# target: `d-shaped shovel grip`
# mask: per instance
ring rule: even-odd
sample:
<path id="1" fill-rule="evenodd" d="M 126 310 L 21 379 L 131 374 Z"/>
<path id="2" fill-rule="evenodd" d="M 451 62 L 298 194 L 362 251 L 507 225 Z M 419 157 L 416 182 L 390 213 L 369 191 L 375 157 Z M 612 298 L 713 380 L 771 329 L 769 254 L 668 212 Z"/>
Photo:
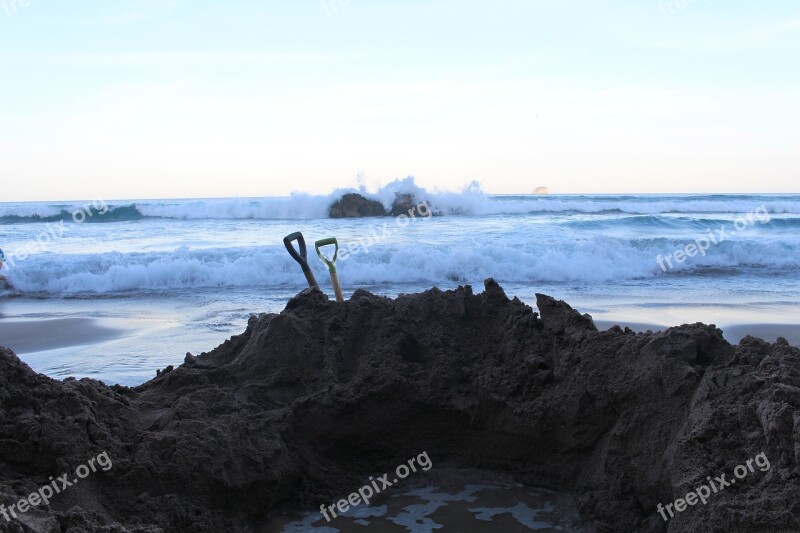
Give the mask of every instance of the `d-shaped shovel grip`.
<path id="1" fill-rule="evenodd" d="M 315 244 L 316 251 L 321 260 L 328 266 L 335 295 L 338 302 L 343 302 L 344 300 L 342 291 L 339 282 L 338 276 L 335 265 L 336 260 L 338 256 L 338 242 L 336 238 L 327 238 L 316 241 Z M 335 250 L 332 259 L 327 259 L 321 252 L 320 248 L 329 245 L 335 245 Z"/>
<path id="2" fill-rule="evenodd" d="M 315 242 L 315 247 L 317 254 L 320 258 L 328 267 L 331 273 L 336 273 L 335 263 L 337 259 L 338 255 L 338 242 L 336 238 L 325 238 L 327 239 L 322 239 Z M 335 251 L 333 256 L 330 260 L 325 257 L 320 250 L 320 248 L 329 245 L 335 245 Z"/>
<path id="3" fill-rule="evenodd" d="M 284 238 L 284 245 L 289 253 L 300 265 L 310 287 L 318 287 L 318 284 L 307 261 L 307 250 L 304 238 L 301 232 L 296 232 L 289 235 Z M 299 253 L 295 248 L 292 241 L 297 241 L 299 246 Z"/>

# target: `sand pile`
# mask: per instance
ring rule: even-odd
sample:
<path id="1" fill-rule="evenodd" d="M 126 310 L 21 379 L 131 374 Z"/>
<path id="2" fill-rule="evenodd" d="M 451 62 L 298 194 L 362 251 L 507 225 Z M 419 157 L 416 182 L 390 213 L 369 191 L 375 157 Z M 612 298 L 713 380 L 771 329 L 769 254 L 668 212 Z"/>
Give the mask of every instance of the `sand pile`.
<path id="1" fill-rule="evenodd" d="M 587 527 L 599 531 L 800 531 L 800 351 L 781 340 L 774 345 L 750 338 L 732 347 L 715 327 L 697 324 L 644 335 L 616 328 L 600 333 L 589 318 L 546 296 L 538 295 L 539 315 L 488 280 L 484 293 L 475 295 L 469 286 L 445 293 L 436 289 L 391 300 L 358 290 L 344 305 L 330 302 L 319 291 L 305 291 L 289 302 L 284 312 L 253 317 L 246 331 L 212 351 L 161 372 L 157 378 L 137 388 L 109 387 L 91 380 L 56 381 L 33 372 L 6 349 L 0 352 L 0 501 L 7 507 L 105 451 L 113 462 L 111 470 L 94 472 L 50 501 L 18 516 L 32 531 L 95 531 L 221 531 L 245 529 L 282 501 L 301 502 L 311 510 L 350 494 L 368 476 L 384 471 L 426 449 L 437 467 L 483 469 L 511 473 L 518 481 L 574 493 Z M 762 453 L 771 468 L 753 472 L 665 522 L 657 510 L 723 473 L 731 480 L 735 468 Z M 11 527 L 0 514 L 0 530 L 26 531 L 21 525 Z"/>

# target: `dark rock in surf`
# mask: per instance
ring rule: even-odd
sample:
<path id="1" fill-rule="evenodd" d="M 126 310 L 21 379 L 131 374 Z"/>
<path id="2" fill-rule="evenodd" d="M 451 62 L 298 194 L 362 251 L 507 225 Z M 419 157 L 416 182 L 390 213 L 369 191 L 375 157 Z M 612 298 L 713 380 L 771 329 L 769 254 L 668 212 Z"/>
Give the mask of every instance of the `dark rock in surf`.
<path id="1" fill-rule="evenodd" d="M 404 215 L 411 217 L 422 217 L 435 216 L 428 200 L 420 200 L 412 194 L 398 194 L 396 197 L 389 214 L 396 217 Z"/>
<path id="2" fill-rule="evenodd" d="M 368 199 L 356 193 L 347 193 L 331 207 L 329 213 L 330 218 L 353 218 L 366 217 L 387 216 L 386 211 L 381 203 L 377 201 Z"/>
<path id="3" fill-rule="evenodd" d="M 417 202 L 413 194 L 398 194 L 393 203 L 390 211 L 390 215 L 395 216 L 405 215 L 409 217 L 412 212 L 416 215 Z"/>

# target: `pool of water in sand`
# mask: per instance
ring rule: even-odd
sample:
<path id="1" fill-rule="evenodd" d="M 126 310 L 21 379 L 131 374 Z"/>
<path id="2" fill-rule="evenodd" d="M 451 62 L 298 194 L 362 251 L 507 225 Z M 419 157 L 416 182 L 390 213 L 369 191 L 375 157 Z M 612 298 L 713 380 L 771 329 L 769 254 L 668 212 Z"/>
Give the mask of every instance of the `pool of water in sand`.
<path id="1" fill-rule="evenodd" d="M 472 484 L 442 483 L 389 490 L 367 505 L 357 506 L 329 521 L 318 511 L 306 513 L 282 511 L 270 517 L 258 530 L 286 533 L 304 533 L 397 532 L 428 533 L 436 531 L 474 533 L 490 532 L 519 533 L 532 531 L 545 532 L 583 532 L 588 531 L 578 525 L 579 518 L 572 496 L 543 488 L 531 487 L 510 482 L 493 480 L 489 482 Z"/>

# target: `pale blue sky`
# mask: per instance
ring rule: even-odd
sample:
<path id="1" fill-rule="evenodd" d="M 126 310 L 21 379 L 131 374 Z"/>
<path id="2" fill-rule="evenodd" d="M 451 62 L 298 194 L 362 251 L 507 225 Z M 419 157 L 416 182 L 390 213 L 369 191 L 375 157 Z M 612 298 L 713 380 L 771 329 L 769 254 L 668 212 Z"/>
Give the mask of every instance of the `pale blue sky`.
<path id="1" fill-rule="evenodd" d="M 796 0 L 768 1 L 719 0 L 594 2 L 588 1 L 280 0 L 213 2 L 208 0 L 0 1 L 0 201 L 90 198 L 131 198 L 283 195 L 296 190 L 319 193 L 354 184 L 358 171 L 373 185 L 413 174 L 422 186 L 454 190 L 475 179 L 490 193 L 525 192 L 544 184 L 556 192 L 800 192 L 800 4 Z"/>

